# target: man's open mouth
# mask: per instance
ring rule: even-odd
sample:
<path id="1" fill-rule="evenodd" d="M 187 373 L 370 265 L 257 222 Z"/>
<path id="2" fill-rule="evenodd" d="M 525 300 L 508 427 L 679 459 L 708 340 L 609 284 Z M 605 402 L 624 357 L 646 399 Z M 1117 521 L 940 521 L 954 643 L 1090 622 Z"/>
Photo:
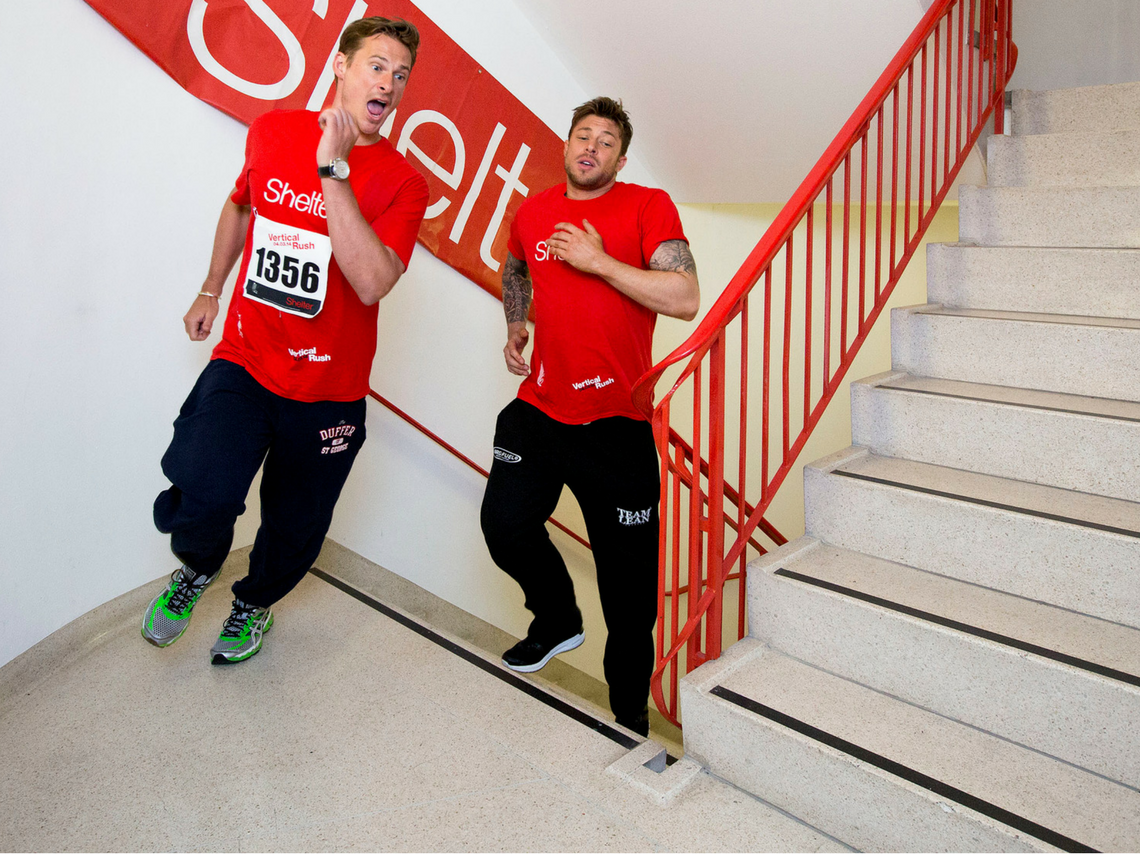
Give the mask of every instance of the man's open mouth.
<path id="1" fill-rule="evenodd" d="M 387 102 L 377 99 L 367 101 L 366 108 L 370 116 L 374 119 L 379 119 L 384 113 L 387 106 Z"/>

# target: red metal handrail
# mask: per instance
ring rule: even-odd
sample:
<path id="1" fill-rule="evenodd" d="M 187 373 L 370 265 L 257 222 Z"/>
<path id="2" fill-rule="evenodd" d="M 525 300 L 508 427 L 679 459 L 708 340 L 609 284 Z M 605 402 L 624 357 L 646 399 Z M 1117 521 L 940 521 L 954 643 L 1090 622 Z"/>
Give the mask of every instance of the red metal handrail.
<path id="1" fill-rule="evenodd" d="M 651 419 L 662 465 L 659 613 L 653 697 L 662 714 L 678 725 L 679 652 L 685 650 L 687 671 L 720 654 L 724 632 L 723 599 L 725 581 L 737 579 L 737 637 L 743 637 L 747 551 L 764 552 L 753 536 L 758 527 L 777 545 L 783 541 L 762 519 L 854 360 L 991 114 L 996 134 L 1003 131 L 1005 89 L 1017 57 L 1010 36 L 1011 0 L 937 0 L 784 208 L 689 339 L 639 380 L 634 390 L 634 402 Z M 762 282 L 762 352 L 753 368 L 763 372 L 760 406 L 749 406 L 750 294 Z M 692 420 L 683 431 L 672 426 L 670 413 L 679 392 L 691 398 Z M 654 388 L 668 368 L 683 363 L 680 374 L 658 405 L 653 405 Z M 750 415 L 759 417 L 759 454 L 749 455 Z M 759 498 L 753 505 L 743 500 L 750 475 L 760 475 Z M 725 460 L 738 457 L 735 491 L 725 483 Z M 727 406 L 738 395 L 739 410 L 730 421 Z M 726 501 L 736 507 L 735 519 L 725 511 Z M 843 215 L 838 235 L 834 219 L 837 211 Z"/>
<path id="2" fill-rule="evenodd" d="M 401 419 L 471 468 L 485 477 L 489 477 L 489 472 L 392 402 L 370 387 L 369 395 Z M 588 549 L 593 549 L 587 540 L 559 521 L 551 515 L 549 522 Z M 760 528 L 768 536 L 781 543 L 785 541 L 776 529 L 765 520 L 761 520 Z M 691 463 L 691 450 L 680 436 L 674 436 L 674 440 Z M 734 504 L 738 499 L 738 493 L 729 485 L 725 485 L 726 497 Z M 707 462 L 701 460 L 701 474 L 707 474 Z M 763 551 L 763 547 L 753 539 L 753 546 Z M 752 506 L 747 504 L 745 512 L 752 512 Z M 690 482 L 692 478 L 685 474 L 685 482 Z M 728 524 L 733 527 L 731 519 Z"/>
<path id="3" fill-rule="evenodd" d="M 391 411 L 400 418 L 473 469 L 486 477 L 490 473 L 472 460 L 408 414 L 374 390 L 370 388 L 369 395 Z M 552 516 L 548 520 L 556 527 L 587 548 L 591 548 L 590 543 L 585 539 Z"/>

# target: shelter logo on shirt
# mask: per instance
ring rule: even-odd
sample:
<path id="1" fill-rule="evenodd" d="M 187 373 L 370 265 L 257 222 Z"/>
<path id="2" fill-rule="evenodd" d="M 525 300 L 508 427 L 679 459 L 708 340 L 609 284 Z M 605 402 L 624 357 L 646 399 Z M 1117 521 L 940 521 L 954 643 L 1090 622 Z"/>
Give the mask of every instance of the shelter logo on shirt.
<path id="1" fill-rule="evenodd" d="M 288 182 L 284 182 L 278 178 L 271 178 L 267 183 L 264 198 L 266 203 L 282 205 L 300 212 L 314 215 L 327 220 L 327 213 L 322 193 L 297 193 L 293 190 Z"/>
<path id="2" fill-rule="evenodd" d="M 564 259 L 555 256 L 545 241 L 540 241 L 536 244 L 534 258 L 537 261 L 544 261 L 552 259 L 558 261 L 563 261 Z"/>

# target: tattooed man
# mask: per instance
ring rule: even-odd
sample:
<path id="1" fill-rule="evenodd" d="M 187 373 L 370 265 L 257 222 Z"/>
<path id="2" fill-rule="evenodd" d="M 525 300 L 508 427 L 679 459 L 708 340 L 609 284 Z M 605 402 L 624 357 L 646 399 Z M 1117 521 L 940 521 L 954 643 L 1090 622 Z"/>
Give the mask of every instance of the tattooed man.
<path id="1" fill-rule="evenodd" d="M 665 192 L 616 181 L 625 161 L 633 127 L 620 102 L 600 96 L 575 110 L 564 152 L 567 181 L 525 201 L 512 224 L 502 286 L 507 326 L 506 367 L 523 378 L 517 398 L 503 410 L 497 421 L 493 463 L 481 513 L 482 528 L 493 561 L 520 584 L 533 619 L 526 638 L 503 654 L 504 665 L 520 672 L 536 672 L 555 655 L 578 647 L 584 640 L 583 623 L 567 568 L 544 527 L 566 485 L 581 505 L 592 547 L 603 613 L 608 632 L 603 665 L 616 721 L 642 735 L 648 735 L 647 699 L 654 656 L 652 632 L 656 616 L 659 468 L 650 425 L 632 403 L 631 388 L 651 364 L 651 340 L 657 314 L 692 320 L 700 307 L 697 274 L 676 208 Z M 529 363 L 523 353 L 529 339 L 527 316 L 533 301 L 535 344 Z"/>

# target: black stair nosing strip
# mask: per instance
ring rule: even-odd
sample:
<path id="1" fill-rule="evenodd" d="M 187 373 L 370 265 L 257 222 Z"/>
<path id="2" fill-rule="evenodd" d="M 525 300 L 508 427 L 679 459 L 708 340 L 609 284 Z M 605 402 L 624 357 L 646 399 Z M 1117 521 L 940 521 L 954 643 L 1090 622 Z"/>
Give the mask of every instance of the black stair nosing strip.
<path id="1" fill-rule="evenodd" d="M 1060 833 L 960 789 L 809 724 L 722 686 L 718 685 L 709 690 L 711 694 L 866 763 L 908 781 L 937 795 L 960 804 L 1001 823 L 1069 852 L 1094 852 L 1098 850 L 1070 838 Z"/>
<path id="2" fill-rule="evenodd" d="M 482 670 L 604 736 L 626 749 L 632 749 L 643 743 L 637 739 L 627 735 L 608 723 L 597 719 L 588 713 L 548 693 L 534 683 L 488 661 L 462 646 L 444 637 L 413 619 L 399 612 L 356 588 L 314 566 L 309 572 L 366 605 Z M 671 765 L 678 760 L 667 752 L 667 764 Z"/>
<path id="3" fill-rule="evenodd" d="M 976 626 L 876 596 L 851 588 L 781 567 L 774 571 L 775 575 L 789 578 L 896 612 L 1004 645 L 1140 688 L 1140 676 L 1125 672 Z"/>
<path id="4" fill-rule="evenodd" d="M 950 492 L 836 468 L 827 473 L 849 478 L 960 501 L 973 504 L 1054 521 L 1057 521 L 1095 530 L 1136 538 L 1140 538 L 1140 532 L 1077 518 L 1060 515 L 962 494 Z"/>
<path id="5" fill-rule="evenodd" d="M 1034 410 L 1060 413 L 1133 423 L 1140 423 L 1140 417 L 1121 416 L 1074 409 L 1016 402 L 953 393 L 891 385 L 887 383 L 882 383 L 876 387 L 899 392 L 917 394 L 993 404 Z"/>

